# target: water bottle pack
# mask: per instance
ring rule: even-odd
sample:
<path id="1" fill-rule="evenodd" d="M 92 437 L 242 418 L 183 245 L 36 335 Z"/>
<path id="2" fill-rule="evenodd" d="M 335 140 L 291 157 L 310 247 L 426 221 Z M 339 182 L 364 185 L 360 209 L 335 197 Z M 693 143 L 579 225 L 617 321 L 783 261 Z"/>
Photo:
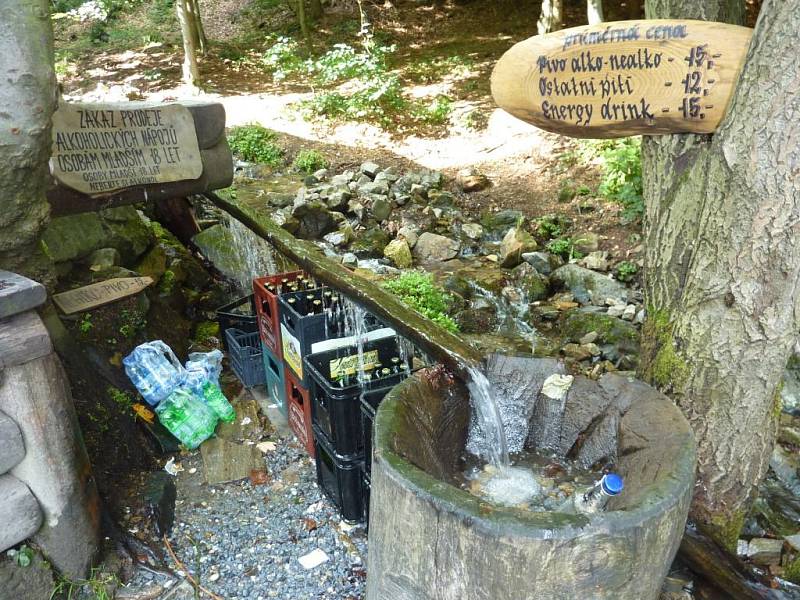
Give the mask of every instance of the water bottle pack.
<path id="1" fill-rule="evenodd" d="M 206 353 L 191 353 L 184 367 L 169 346 L 159 339 L 136 347 L 123 361 L 126 373 L 139 392 L 154 409 L 162 425 L 166 428 L 188 448 L 193 449 L 213 434 L 218 420 L 233 422 L 236 413 L 219 386 L 219 378 L 222 368 L 222 353 L 218 350 Z"/>

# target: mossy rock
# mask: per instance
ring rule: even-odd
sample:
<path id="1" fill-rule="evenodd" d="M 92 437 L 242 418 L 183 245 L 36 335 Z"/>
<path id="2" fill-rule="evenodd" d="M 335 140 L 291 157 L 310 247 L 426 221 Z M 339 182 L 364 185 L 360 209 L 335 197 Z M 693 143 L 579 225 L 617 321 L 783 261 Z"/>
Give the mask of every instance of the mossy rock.
<path id="1" fill-rule="evenodd" d="M 483 289 L 498 295 L 507 284 L 509 278 L 507 272 L 502 270 L 495 266 L 486 264 L 465 267 L 454 274 L 467 282 L 471 282 Z"/>
<path id="2" fill-rule="evenodd" d="M 497 238 L 501 238 L 510 228 L 514 227 L 519 223 L 524 220 L 524 216 L 522 212 L 513 210 L 505 210 L 494 213 L 485 213 L 481 216 L 480 223 L 484 228 L 485 232 L 491 237 Z"/>
<path id="3" fill-rule="evenodd" d="M 573 342 L 577 342 L 586 334 L 593 331 L 597 332 L 600 343 L 612 344 L 627 352 L 638 351 L 639 334 L 635 327 L 630 323 L 604 313 L 580 310 L 574 310 L 569 313 L 562 326 L 562 332 L 566 338 Z"/>
<path id="4" fill-rule="evenodd" d="M 468 334 L 478 334 L 490 331 L 494 331 L 497 326 L 497 317 L 496 310 L 491 306 L 476 309 L 470 308 L 458 311 L 454 318 L 461 332 Z"/>
<path id="5" fill-rule="evenodd" d="M 524 294 L 527 302 L 533 302 L 546 299 L 549 295 L 549 279 L 545 276 L 541 274 L 533 267 L 527 263 L 523 263 L 517 267 L 512 271 L 519 287 Z"/>
<path id="6" fill-rule="evenodd" d="M 146 253 L 136 267 L 136 270 L 140 275 L 152 277 L 157 284 L 167 269 L 167 255 L 165 249 L 158 243 Z"/>
<path id="7" fill-rule="evenodd" d="M 351 243 L 349 250 L 355 254 L 360 258 L 379 258 L 383 256 L 384 250 L 391 240 L 390 236 L 384 231 L 378 227 L 374 227 L 359 234 L 357 238 Z"/>

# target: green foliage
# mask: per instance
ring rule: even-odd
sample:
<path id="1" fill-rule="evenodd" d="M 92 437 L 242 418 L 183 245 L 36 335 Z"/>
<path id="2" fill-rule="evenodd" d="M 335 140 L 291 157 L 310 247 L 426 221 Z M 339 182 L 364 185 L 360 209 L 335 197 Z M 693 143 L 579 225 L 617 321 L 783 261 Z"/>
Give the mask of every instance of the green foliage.
<path id="1" fill-rule="evenodd" d="M 621 261 L 615 268 L 615 274 L 617 279 L 623 282 L 627 282 L 632 280 L 638 272 L 638 268 L 637 265 L 629 261 Z"/>
<path id="2" fill-rule="evenodd" d="M 305 70 L 305 61 L 302 57 L 299 43 L 291 38 L 283 36 L 268 38 L 267 42 L 274 40 L 261 57 L 261 61 L 262 65 L 272 72 L 274 81 L 282 81 L 293 75 L 297 74 Z"/>
<path id="3" fill-rule="evenodd" d="M 416 115 L 422 122 L 434 125 L 447 123 L 452 110 L 452 101 L 449 97 L 442 95 L 438 95 L 429 105 L 418 104 L 416 108 Z"/>
<path id="4" fill-rule="evenodd" d="M 536 234 L 542 238 L 549 239 L 556 238 L 562 236 L 571 223 L 569 219 L 562 215 L 554 214 L 540 217 L 534 222 Z"/>
<path id="5" fill-rule="evenodd" d="M 602 154 L 604 175 L 599 190 L 601 194 L 605 197 L 618 202 L 623 206 L 623 221 L 631 222 L 640 218 L 644 211 L 641 154 L 641 138 L 629 138 L 617 140 L 615 146 L 603 150 Z"/>
<path id="6" fill-rule="evenodd" d="M 404 303 L 450 332 L 458 332 L 458 327 L 454 320 L 447 314 L 448 306 L 452 304 L 453 298 L 433 282 L 433 275 L 418 271 L 407 271 L 395 279 L 383 282 L 382 286 L 390 292 L 398 296 Z"/>
<path id="7" fill-rule="evenodd" d="M 298 152 L 293 162 L 293 167 L 298 170 L 308 173 L 312 173 L 320 169 L 327 168 L 329 165 L 329 161 L 318 151 L 312 149 L 308 150 L 304 149 Z"/>
<path id="8" fill-rule="evenodd" d="M 560 256 L 566 260 L 570 260 L 574 258 L 582 258 L 583 254 L 575 248 L 576 241 L 571 238 L 567 237 L 552 240 L 545 246 L 550 253 Z"/>
<path id="9" fill-rule="evenodd" d="M 134 403 L 134 400 L 130 394 L 113 386 L 109 386 L 106 391 L 106 392 L 113 403 L 117 405 L 122 413 L 127 414 L 133 414 L 132 408 Z"/>
<path id="10" fill-rule="evenodd" d="M 405 70 L 405 75 L 412 81 L 422 83 L 432 83 L 441 79 L 446 76 L 455 77 L 466 77 L 474 65 L 473 59 L 463 54 L 454 54 L 447 56 L 441 56 L 425 58 L 414 62 L 408 65 Z"/>
<path id="11" fill-rule="evenodd" d="M 32 562 L 34 555 L 33 549 L 24 544 L 15 550 L 9 550 L 8 554 L 12 557 L 15 563 L 19 566 L 24 568 L 29 566 Z"/>
<path id="12" fill-rule="evenodd" d="M 86 312 L 88 313 L 84 313 L 79 322 L 78 327 L 80 332 L 85 335 L 89 333 L 93 327 L 93 324 L 91 320 L 92 316 L 91 313 Z"/>
<path id="13" fill-rule="evenodd" d="M 121 323 L 118 329 L 119 333 L 126 339 L 133 339 L 140 331 L 144 330 L 147 324 L 145 317 L 139 312 L 135 310 L 124 309 L 120 312 L 119 317 Z"/>
<path id="14" fill-rule="evenodd" d="M 251 124 L 230 128 L 228 135 L 228 142 L 231 150 L 245 161 L 266 164 L 272 166 L 278 166 L 282 163 L 284 151 L 276 142 L 277 136 L 273 131 L 256 124 Z"/>
<path id="15" fill-rule="evenodd" d="M 162 276 L 159 282 L 159 292 L 164 295 L 167 296 L 171 294 L 174 288 L 175 278 L 176 276 L 174 271 L 167 269 Z"/>
<path id="16" fill-rule="evenodd" d="M 121 583 L 116 576 L 108 573 L 102 572 L 98 569 L 92 569 L 90 578 L 85 580 L 81 579 L 72 579 L 64 575 L 60 575 L 50 595 L 50 600 L 55 600 L 58 598 L 64 598 L 67 600 L 71 600 L 79 598 L 91 598 L 95 600 L 112 600 L 114 596 L 113 589 Z"/>

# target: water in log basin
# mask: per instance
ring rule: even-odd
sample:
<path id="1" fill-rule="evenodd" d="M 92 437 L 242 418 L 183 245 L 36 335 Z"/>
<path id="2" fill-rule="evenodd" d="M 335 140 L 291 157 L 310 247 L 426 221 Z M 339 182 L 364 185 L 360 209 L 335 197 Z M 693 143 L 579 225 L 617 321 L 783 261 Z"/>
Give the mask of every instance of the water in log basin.
<path id="1" fill-rule="evenodd" d="M 495 354 L 488 357 L 485 366 L 508 443 L 512 473 L 499 488 L 501 496 L 489 501 L 479 485 L 483 473 L 488 484 L 494 473 L 486 447 L 493 434 L 483 432 L 477 409 L 463 410 L 469 394 L 464 383 L 433 369 L 424 370 L 393 389 L 384 400 L 376 414 L 370 509 L 370 565 L 367 584 L 367 600 L 461 600 L 465 598 L 519 600 L 577 598 L 625 600 L 654 600 L 681 539 L 693 487 L 695 456 L 693 435 L 686 420 L 670 400 L 646 384 L 620 374 L 606 374 L 597 381 L 578 376 L 571 379 L 557 360 Z M 571 514 L 555 507 L 566 501 L 573 486 L 592 484 L 609 463 L 625 479 L 625 491 L 609 501 L 606 511 L 594 514 Z M 526 499 L 526 487 L 548 485 L 548 492 Z M 545 382 L 554 375 L 565 394 L 545 389 Z M 521 491 L 521 496 L 509 498 L 508 491 Z M 479 484 L 469 480 L 477 472 Z"/>

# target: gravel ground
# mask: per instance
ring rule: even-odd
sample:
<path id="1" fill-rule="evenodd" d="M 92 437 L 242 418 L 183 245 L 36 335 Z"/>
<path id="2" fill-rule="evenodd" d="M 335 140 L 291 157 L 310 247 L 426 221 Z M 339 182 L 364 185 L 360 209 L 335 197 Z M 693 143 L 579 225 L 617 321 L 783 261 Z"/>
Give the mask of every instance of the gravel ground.
<path id="1" fill-rule="evenodd" d="M 314 461 L 292 439 L 271 437 L 277 448 L 264 454 L 270 482 L 254 486 L 249 479 L 218 485 L 209 485 L 204 482 L 203 463 L 199 450 L 181 458 L 182 472 L 178 473 L 175 524 L 169 539 L 176 556 L 202 586 L 226 599 L 343 600 L 359 600 L 363 598 L 366 579 L 366 533 L 363 525 L 353 526 L 342 521 L 336 508 L 317 485 Z M 175 580 L 140 569 L 128 586 L 129 590 L 151 588 L 156 584 L 171 587 L 160 597 L 175 600 L 194 598 L 193 590 L 187 584 L 177 591 Z M 297 559 L 319 548 L 328 556 L 328 561 L 307 571 Z M 170 568 L 181 572 L 181 567 L 168 560 Z"/>

